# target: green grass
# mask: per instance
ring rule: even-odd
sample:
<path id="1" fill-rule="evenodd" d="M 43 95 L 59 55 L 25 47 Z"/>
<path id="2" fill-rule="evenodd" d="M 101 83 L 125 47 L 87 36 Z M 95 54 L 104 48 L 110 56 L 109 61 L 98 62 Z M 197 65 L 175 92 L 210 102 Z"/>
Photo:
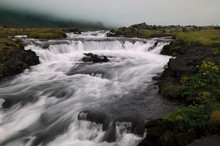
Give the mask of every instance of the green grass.
<path id="1" fill-rule="evenodd" d="M 206 30 L 208 31 L 204 31 L 188 32 L 182 32 L 176 33 L 176 41 L 179 41 L 184 43 L 188 45 L 198 44 L 198 45 L 200 44 L 206 46 L 220 46 L 220 30 Z"/>
<path id="2" fill-rule="evenodd" d="M 220 84 L 220 66 L 216 65 L 211 62 L 204 61 L 198 68 L 198 72 L 195 74 L 181 80 L 181 84 L 177 85 L 170 85 L 163 89 L 162 94 L 168 97 L 177 96 L 181 96 L 194 102 L 189 106 L 181 108 L 165 116 L 166 120 L 176 123 L 176 127 L 175 127 L 178 131 L 182 131 L 191 130 L 202 127 L 209 124 L 210 119 L 211 117 L 211 121 L 215 121 L 215 119 L 220 119 L 219 113 L 211 114 L 216 110 L 220 110 L 220 88 L 219 90 Z"/>
<path id="3" fill-rule="evenodd" d="M 66 29 L 60 28 L 52 29 L 54 28 L 31 28 L 23 29 L 7 28 L 3 28 L 1 29 L 0 30 L 0 36 L 1 38 L 5 38 L 12 37 L 18 35 L 26 35 L 31 38 L 44 39 L 57 39 L 64 38 L 66 37 L 65 33 Z"/>
<path id="4" fill-rule="evenodd" d="M 16 46 L 16 43 L 10 39 L 4 38 L 0 38 L 0 50 L 2 50 L 4 48 L 12 48 Z"/>
<path id="5" fill-rule="evenodd" d="M 213 47 L 220 46 L 220 27 L 206 26 L 207 27 L 187 26 L 152 26 L 144 24 L 139 24 L 131 26 L 130 26 L 126 28 L 125 27 L 119 28 L 116 32 L 116 36 L 120 36 L 122 35 L 126 37 L 138 37 L 147 38 L 152 37 L 169 36 L 173 36 L 177 39 L 173 42 L 178 46 L 183 46 L 181 45 L 188 46 L 209 46 Z"/>

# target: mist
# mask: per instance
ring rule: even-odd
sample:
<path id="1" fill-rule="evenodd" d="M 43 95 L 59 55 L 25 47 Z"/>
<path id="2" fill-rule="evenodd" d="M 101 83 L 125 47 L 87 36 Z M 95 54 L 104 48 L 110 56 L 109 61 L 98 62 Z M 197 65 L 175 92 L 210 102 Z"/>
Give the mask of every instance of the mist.
<path id="1" fill-rule="evenodd" d="M 220 10 L 219 8 L 220 4 L 220 0 L 153 0 L 55 0 L 0 0 L 0 6 L 7 8 L 29 11 L 30 12 L 35 12 L 49 15 L 65 19 L 72 20 L 78 20 L 95 22 L 99 21 L 109 26 L 127 26 L 138 23 L 142 22 L 146 22 L 147 24 L 166 25 L 220 25 Z"/>

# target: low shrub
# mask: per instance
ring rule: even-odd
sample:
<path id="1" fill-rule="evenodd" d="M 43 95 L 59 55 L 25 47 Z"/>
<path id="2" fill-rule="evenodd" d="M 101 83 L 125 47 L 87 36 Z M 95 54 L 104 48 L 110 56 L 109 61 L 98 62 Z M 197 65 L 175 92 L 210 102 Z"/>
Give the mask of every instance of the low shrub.
<path id="1" fill-rule="evenodd" d="M 175 127 L 174 127 L 176 131 L 181 132 L 186 132 L 192 130 L 196 130 L 194 129 L 200 128 L 206 125 L 206 124 L 210 118 L 210 111 L 205 107 L 207 106 L 201 105 L 195 105 L 197 106 L 189 105 L 191 106 L 184 107 L 177 110 L 167 115 L 163 118 L 169 121 L 174 123 Z"/>

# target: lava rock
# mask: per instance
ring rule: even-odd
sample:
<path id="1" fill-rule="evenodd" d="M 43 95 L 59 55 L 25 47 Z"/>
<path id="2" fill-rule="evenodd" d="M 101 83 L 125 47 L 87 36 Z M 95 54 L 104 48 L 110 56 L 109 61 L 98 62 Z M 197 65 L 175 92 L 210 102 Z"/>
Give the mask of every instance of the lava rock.
<path id="1" fill-rule="evenodd" d="M 145 128 L 157 127 L 156 126 L 163 120 L 161 119 L 154 119 L 147 121 L 145 125 Z"/>
<path id="2" fill-rule="evenodd" d="M 147 137 L 149 137 L 151 139 L 157 139 L 162 133 L 162 131 L 160 127 L 151 127 L 153 128 L 148 128 L 147 131 Z"/>
<path id="3" fill-rule="evenodd" d="M 197 139 L 195 140 L 190 144 L 187 146 L 220 146 L 220 136 L 218 135 L 212 135 L 214 136 L 202 137 L 201 139 Z"/>
<path id="4" fill-rule="evenodd" d="M 86 62 L 101 63 L 105 62 L 109 62 L 109 58 L 108 60 L 107 56 L 99 56 L 95 54 L 89 53 L 84 53 L 85 56 L 82 58 L 82 61 Z"/>
<path id="5" fill-rule="evenodd" d="M 157 142 L 157 145 L 162 146 L 175 146 L 174 135 L 174 133 L 172 131 L 168 130 L 164 132 L 160 137 Z"/>
<path id="6" fill-rule="evenodd" d="M 36 53 L 30 50 L 25 50 L 22 48 L 16 48 L 12 49 L 10 48 L 6 48 L 1 50 L 0 59 L 0 66 L 1 64 L 0 71 L 0 79 L 6 77 L 14 75 L 21 73 L 26 69 L 33 65 L 36 65 L 40 63 L 39 61 L 39 57 L 36 54 Z"/>
<path id="7" fill-rule="evenodd" d="M 186 146 L 187 145 L 197 138 L 197 134 L 195 132 L 191 131 L 192 132 L 182 133 L 175 135 L 175 141 L 177 146 Z"/>

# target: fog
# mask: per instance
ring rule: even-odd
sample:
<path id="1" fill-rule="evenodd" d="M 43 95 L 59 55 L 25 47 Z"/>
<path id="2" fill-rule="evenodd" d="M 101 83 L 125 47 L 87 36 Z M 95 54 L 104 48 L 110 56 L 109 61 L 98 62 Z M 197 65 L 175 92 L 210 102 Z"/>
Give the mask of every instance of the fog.
<path id="1" fill-rule="evenodd" d="M 0 6 L 13 8 L 14 9 L 26 10 L 30 11 L 43 13 L 67 19 L 94 21 L 94 22 L 99 21 L 103 22 L 105 25 L 118 26 L 126 26 L 142 22 L 146 22 L 147 24 L 166 25 L 177 25 L 175 24 L 184 25 L 220 25 L 220 10 L 219 8 L 220 4 L 220 0 L 0 0 Z"/>

